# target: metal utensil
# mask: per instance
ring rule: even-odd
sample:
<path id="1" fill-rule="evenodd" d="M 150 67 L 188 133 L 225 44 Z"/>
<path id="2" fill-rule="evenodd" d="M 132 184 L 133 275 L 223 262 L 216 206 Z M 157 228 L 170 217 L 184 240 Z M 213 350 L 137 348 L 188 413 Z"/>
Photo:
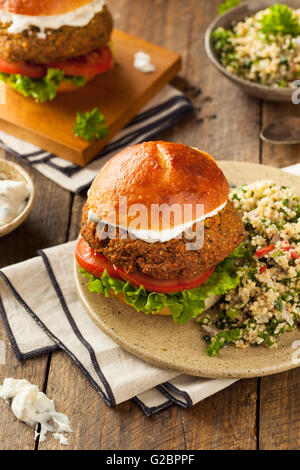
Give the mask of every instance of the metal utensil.
<path id="1" fill-rule="evenodd" d="M 269 143 L 274 144 L 287 145 L 296 144 L 300 143 L 300 117 L 281 117 L 266 126 L 262 131 L 260 135 L 261 139 Z"/>

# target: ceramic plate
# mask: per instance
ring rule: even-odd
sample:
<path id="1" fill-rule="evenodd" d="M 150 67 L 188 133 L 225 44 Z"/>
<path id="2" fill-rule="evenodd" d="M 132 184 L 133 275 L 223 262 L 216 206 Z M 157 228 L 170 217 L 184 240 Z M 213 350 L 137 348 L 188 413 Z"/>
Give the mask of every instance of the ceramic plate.
<path id="1" fill-rule="evenodd" d="M 300 329 L 288 332 L 281 336 L 278 349 L 268 349 L 264 347 L 250 347 L 244 351 L 231 346 L 222 349 L 219 356 L 211 358 L 206 355 L 201 329 L 193 319 L 185 325 L 175 324 L 171 317 L 153 316 L 143 314 L 126 305 L 113 296 L 107 299 L 101 295 L 90 293 L 86 287 L 86 280 L 78 271 L 75 262 L 75 277 L 76 287 L 80 298 L 88 313 L 98 326 L 117 343 L 126 350 L 144 360 L 156 365 L 191 375 L 212 378 L 243 378 L 267 375 L 277 373 L 297 367 L 300 363 L 294 360 L 297 349 L 293 348 L 296 340 L 300 341 Z M 271 167 L 248 163 L 230 162 L 217 162 L 225 174 L 230 184 L 237 186 L 263 179 L 271 179 L 281 185 L 292 186 L 300 195 L 300 178 Z"/>

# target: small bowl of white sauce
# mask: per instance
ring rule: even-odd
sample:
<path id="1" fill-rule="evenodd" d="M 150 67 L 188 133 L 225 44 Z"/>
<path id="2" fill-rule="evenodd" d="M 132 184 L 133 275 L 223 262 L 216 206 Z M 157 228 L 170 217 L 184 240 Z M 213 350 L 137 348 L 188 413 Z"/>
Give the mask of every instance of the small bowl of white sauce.
<path id="1" fill-rule="evenodd" d="M 33 182 L 29 175 L 21 166 L 9 161 L 0 159 L 0 237 L 4 236 L 16 229 L 19 225 L 25 221 L 31 211 L 34 202 L 35 192 Z"/>

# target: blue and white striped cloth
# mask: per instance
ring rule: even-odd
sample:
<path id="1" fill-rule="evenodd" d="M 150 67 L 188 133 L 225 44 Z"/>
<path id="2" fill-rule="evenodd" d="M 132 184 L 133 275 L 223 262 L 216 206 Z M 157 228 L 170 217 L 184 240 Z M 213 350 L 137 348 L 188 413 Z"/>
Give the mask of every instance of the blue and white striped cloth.
<path id="1" fill-rule="evenodd" d="M 103 165 L 115 154 L 125 147 L 145 141 L 153 140 L 162 132 L 176 124 L 181 117 L 187 113 L 192 111 L 193 107 L 188 98 L 172 86 L 167 85 L 156 95 L 124 129 L 116 135 L 106 147 L 84 168 L 44 151 L 37 147 L 5 133 L 0 130 L 0 146 L 27 162 L 47 177 L 66 189 L 75 193 L 79 193 L 89 188 L 96 175 Z"/>

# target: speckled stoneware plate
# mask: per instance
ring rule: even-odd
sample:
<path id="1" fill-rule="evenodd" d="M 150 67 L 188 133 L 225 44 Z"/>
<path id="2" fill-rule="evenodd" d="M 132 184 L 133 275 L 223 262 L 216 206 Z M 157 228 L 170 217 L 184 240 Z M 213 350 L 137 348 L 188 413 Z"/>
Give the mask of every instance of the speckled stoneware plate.
<path id="1" fill-rule="evenodd" d="M 22 212 L 13 220 L 9 223 L 2 226 L 0 226 L 0 238 L 12 232 L 23 223 L 30 213 L 32 209 L 34 203 L 35 195 L 35 191 L 33 181 L 29 175 L 21 166 L 9 161 L 0 159 L 0 179 L 5 179 L 25 182 L 28 186 L 30 191 L 30 195 Z"/>
<path id="2" fill-rule="evenodd" d="M 144 360 L 162 367 L 176 370 L 190 375 L 214 378 L 242 378 L 267 375 L 277 373 L 294 368 L 300 365 L 300 361 L 295 361 L 295 341 L 300 341 L 300 329 L 286 333 L 280 338 L 278 349 L 268 349 L 264 347 L 250 347 L 244 351 L 231 346 L 222 349 L 219 356 L 211 358 L 206 355 L 201 329 L 193 319 L 185 325 L 175 324 L 171 317 L 155 316 L 147 316 L 127 306 L 115 297 L 106 299 L 103 295 L 91 294 L 86 287 L 86 280 L 75 268 L 75 274 L 76 287 L 80 298 L 88 313 L 98 326 L 117 343 L 126 350 Z M 225 174 L 230 184 L 237 186 L 263 179 L 271 179 L 281 185 L 292 186 L 300 196 L 300 178 L 271 167 L 248 163 L 230 162 L 218 162 Z"/>
<path id="3" fill-rule="evenodd" d="M 229 28 L 234 23 L 253 15 L 260 10 L 263 10 L 277 3 L 281 3 L 277 0 L 250 0 L 252 1 L 243 2 L 239 5 L 229 10 L 222 15 L 218 16 L 209 26 L 206 32 L 205 39 L 205 46 L 206 52 L 211 62 L 221 73 L 247 93 L 262 99 L 273 101 L 282 101 L 289 102 L 295 89 L 286 87 L 282 88 L 273 88 L 269 86 L 261 85 L 239 77 L 227 71 L 219 61 L 214 46 L 212 36 L 213 31 L 219 27 Z M 285 3 L 291 7 L 296 9 L 300 8 L 300 0 L 287 0 Z"/>

